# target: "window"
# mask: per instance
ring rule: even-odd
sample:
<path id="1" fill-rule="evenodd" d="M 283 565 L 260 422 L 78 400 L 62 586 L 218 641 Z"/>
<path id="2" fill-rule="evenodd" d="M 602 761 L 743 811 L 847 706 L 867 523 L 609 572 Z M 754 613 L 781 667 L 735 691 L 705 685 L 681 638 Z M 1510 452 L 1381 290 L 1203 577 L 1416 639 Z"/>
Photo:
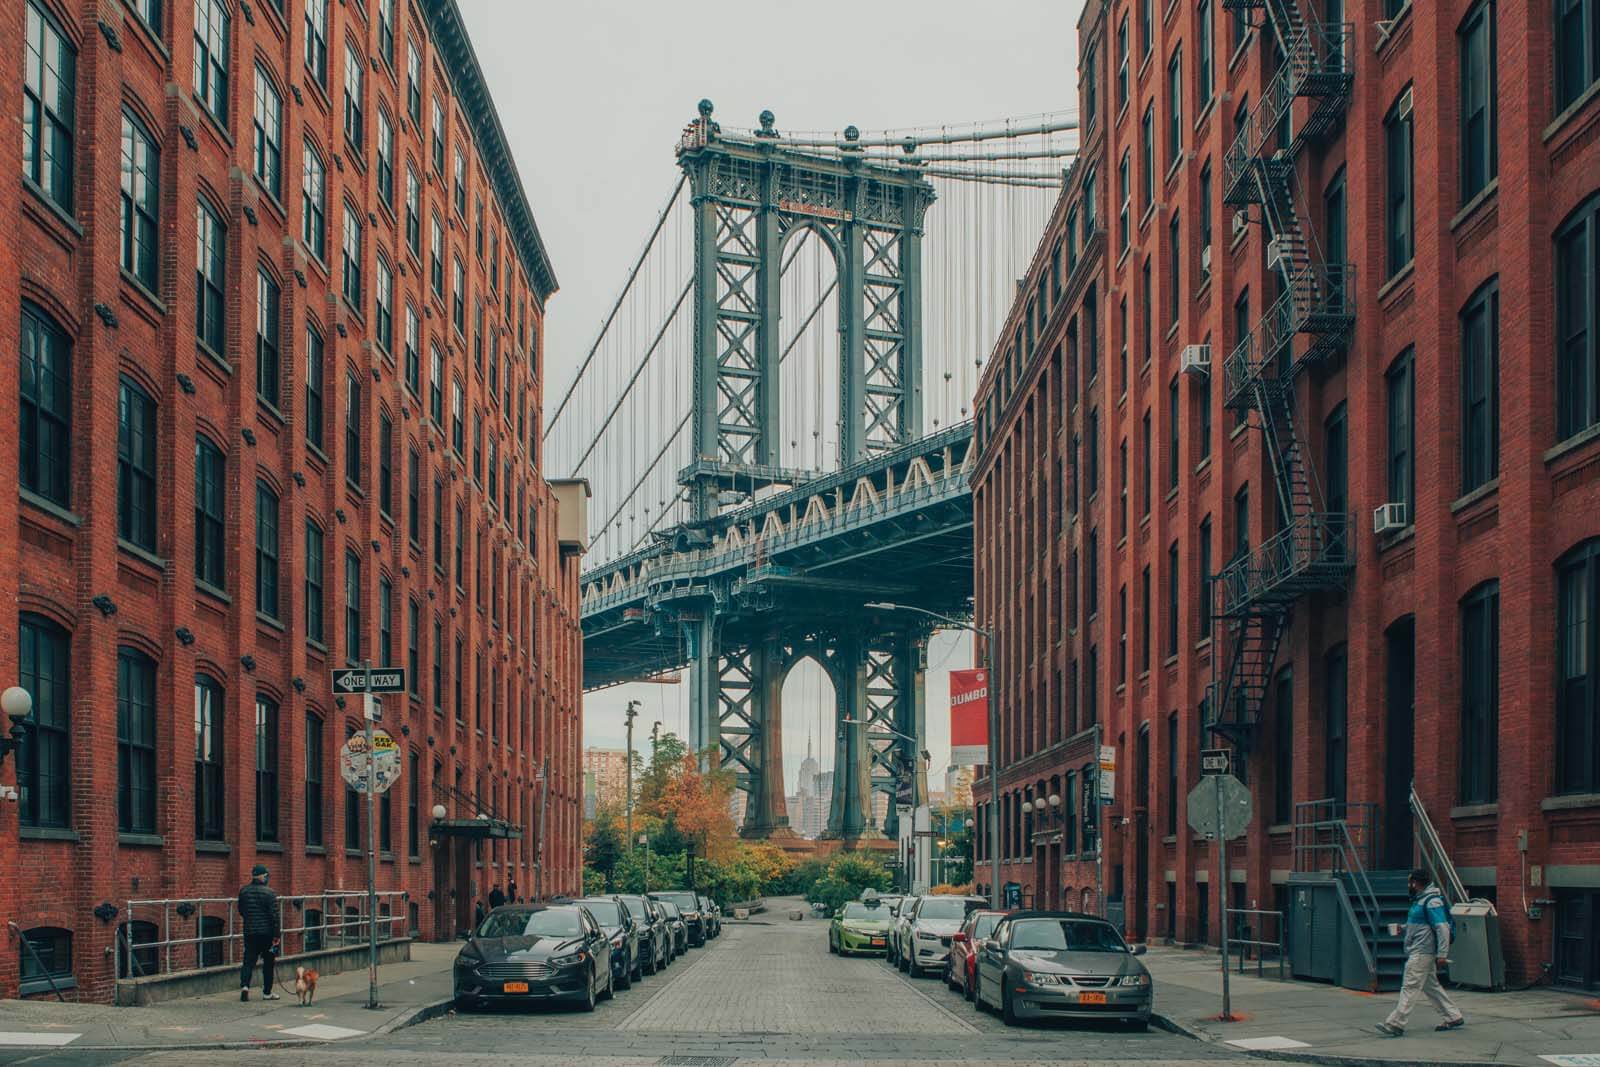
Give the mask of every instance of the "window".
<path id="1" fill-rule="evenodd" d="M 406 816 L 407 834 L 407 853 L 409 858 L 416 859 L 420 857 L 420 759 L 415 751 L 409 753 L 408 761 L 407 810 Z"/>
<path id="2" fill-rule="evenodd" d="M 1567 110 L 1600 78 L 1600 4 L 1593 0 L 1556 0 L 1554 38 L 1555 109 L 1558 114 Z"/>
<path id="3" fill-rule="evenodd" d="M 1345 403 L 1341 401 L 1329 415 L 1324 426 L 1324 445 L 1326 504 L 1329 512 L 1342 517 L 1347 514 L 1349 508 L 1348 493 L 1348 452 L 1347 409 Z"/>
<path id="4" fill-rule="evenodd" d="M 414 125 L 420 126 L 422 97 L 421 83 L 422 75 L 422 62 L 420 54 L 414 41 L 408 35 L 407 42 L 407 110 Z"/>
<path id="5" fill-rule="evenodd" d="M 1148 672 L 1150 667 L 1152 634 L 1151 619 L 1152 597 L 1152 578 L 1150 566 L 1146 565 L 1141 572 L 1140 593 L 1140 624 L 1139 669 L 1141 673 Z"/>
<path id="6" fill-rule="evenodd" d="M 278 705 L 268 697 L 258 694 L 255 703 L 255 761 L 256 841 L 261 842 L 276 842 L 279 836 L 278 753 Z"/>
<path id="7" fill-rule="evenodd" d="M 256 316 L 256 386 L 258 398 L 275 411 L 280 406 L 280 345 L 279 341 L 280 289 L 274 280 L 263 270 L 258 272 Z"/>
<path id="8" fill-rule="evenodd" d="M 308 848 L 320 848 L 324 842 L 323 831 L 324 824 L 323 809 L 323 720 L 315 714 L 308 712 L 305 717 L 305 745 L 304 792 L 305 842 Z"/>
<path id="9" fill-rule="evenodd" d="M 394 206 L 395 180 L 394 159 L 395 150 L 393 125 L 386 110 L 381 106 L 377 113 L 378 133 L 376 151 L 376 172 L 378 192 L 383 203 L 392 210 Z"/>
<path id="10" fill-rule="evenodd" d="M 1209 515 L 1200 523 L 1198 539 L 1198 590 L 1197 601 L 1199 632 L 1202 639 L 1209 639 L 1212 635 L 1212 525 L 1212 521 Z"/>
<path id="11" fill-rule="evenodd" d="M 452 447 L 459 458 L 465 455 L 465 448 L 464 397 L 461 382 L 457 379 L 452 381 L 452 396 L 451 400 L 452 412 Z"/>
<path id="12" fill-rule="evenodd" d="M 1405 503 L 1407 523 L 1414 522 L 1413 504 L 1414 468 L 1413 445 L 1413 399 L 1414 395 L 1413 352 L 1408 348 L 1394 362 L 1385 375 L 1387 406 L 1388 450 L 1387 456 L 1388 502 Z"/>
<path id="13" fill-rule="evenodd" d="M 351 307 L 359 313 L 362 301 L 362 224 L 357 210 L 348 201 L 345 205 L 342 244 L 342 291 L 345 299 Z"/>
<path id="14" fill-rule="evenodd" d="M 1175 211 L 1169 220 L 1168 253 L 1169 277 L 1167 282 L 1168 294 L 1168 326 L 1176 326 L 1179 321 L 1182 307 L 1181 288 L 1181 269 L 1183 254 L 1183 249 L 1180 243 L 1180 215 Z"/>
<path id="15" fill-rule="evenodd" d="M 1117 105 L 1119 110 L 1127 104 L 1129 81 L 1129 63 L 1128 16 L 1124 14 L 1116 33 L 1116 44 L 1118 63 L 1116 78 Z"/>
<path id="16" fill-rule="evenodd" d="M 37 927 L 23 932 L 24 944 L 18 943 L 20 993 L 45 992 L 55 988 L 71 988 L 75 986 L 72 967 L 72 930 L 52 927 Z"/>
<path id="17" fill-rule="evenodd" d="M 306 377 L 305 381 L 306 401 L 305 416 L 307 443 L 320 451 L 324 443 L 324 348 L 322 335 L 308 322 L 306 344 Z"/>
<path id="18" fill-rule="evenodd" d="M 1498 281 L 1491 280 L 1475 294 L 1462 314 L 1462 489 L 1464 493 L 1483 485 L 1498 475 Z"/>
<path id="19" fill-rule="evenodd" d="M 345 414 L 345 474 L 348 482 L 359 487 L 362 481 L 361 444 L 361 423 L 362 417 L 361 384 L 354 371 L 347 371 L 347 400 Z"/>
<path id="20" fill-rule="evenodd" d="M 443 427 L 443 364 L 441 350 L 435 345 L 430 345 L 431 376 L 430 381 L 429 403 L 430 417 L 436 426 Z"/>
<path id="21" fill-rule="evenodd" d="M 393 424 L 387 412 L 379 410 L 379 431 L 378 454 L 379 466 L 379 508 L 383 514 L 393 516 Z"/>
<path id="22" fill-rule="evenodd" d="M 465 335 L 465 278 L 464 265 L 458 256 L 453 263 L 452 321 L 458 334 Z"/>
<path id="23" fill-rule="evenodd" d="M 420 321 L 414 306 L 408 302 L 405 311 L 403 373 L 405 385 L 414 398 L 418 396 L 420 389 Z"/>
<path id="24" fill-rule="evenodd" d="M 1154 152 L 1154 106 L 1153 102 L 1146 107 L 1141 124 L 1141 135 L 1142 209 L 1148 211 L 1154 203 L 1155 177 L 1156 166 Z"/>
<path id="25" fill-rule="evenodd" d="M 442 570 L 443 564 L 443 525 L 444 507 L 443 486 L 441 482 L 435 481 L 434 485 L 432 514 L 433 526 L 433 554 L 435 567 Z"/>
<path id="26" fill-rule="evenodd" d="M 378 662 L 385 667 L 393 664 L 392 633 L 392 610 L 393 588 L 389 578 L 381 576 L 379 583 L 379 599 L 378 610 L 379 632 Z"/>
<path id="27" fill-rule="evenodd" d="M 1412 186 L 1413 151 L 1412 102 L 1411 89 L 1409 85 L 1385 117 L 1387 256 L 1387 274 L 1392 277 L 1411 262 L 1414 254 Z"/>
<path id="28" fill-rule="evenodd" d="M 483 424 L 481 415 L 475 411 L 473 421 L 472 462 L 472 477 L 474 482 L 480 485 L 482 484 L 483 456 Z"/>
<path id="29" fill-rule="evenodd" d="M 458 725 L 465 725 L 464 715 L 463 686 L 464 673 L 464 651 L 462 639 L 458 632 L 454 640 L 454 652 L 453 695 L 454 717 Z"/>
<path id="30" fill-rule="evenodd" d="M 256 611 L 276 620 L 279 614 L 278 570 L 279 554 L 279 498 L 267 484 L 258 480 L 256 487 L 255 546 Z"/>
<path id="31" fill-rule="evenodd" d="M 1325 760 L 1323 794 L 1342 804 L 1346 798 L 1347 710 L 1347 646 L 1341 645 L 1328 651 L 1323 659 L 1324 697 L 1324 752 Z"/>
<path id="32" fill-rule="evenodd" d="M 379 52 L 387 64 L 392 68 L 395 62 L 394 0 L 378 0 L 377 13 Z"/>
<path id="33" fill-rule="evenodd" d="M 1183 120 L 1182 105 L 1183 91 L 1182 68 L 1182 51 L 1180 45 L 1175 51 L 1168 65 L 1168 139 L 1166 165 L 1170 169 L 1181 158 L 1182 148 Z"/>
<path id="34" fill-rule="evenodd" d="M 1274 741 L 1274 822 L 1279 825 L 1292 823 L 1294 814 L 1293 678 L 1291 668 L 1285 667 L 1278 672 L 1274 680 L 1273 693 L 1274 715 L 1273 733 Z"/>
<path id="35" fill-rule="evenodd" d="M 255 178 L 276 201 L 282 198 L 282 98 L 265 71 L 256 67 L 253 108 L 253 164 Z"/>
<path id="36" fill-rule="evenodd" d="M 436 213 L 431 217 L 430 268 L 430 280 L 433 291 L 442 301 L 444 297 L 443 236 L 443 229 L 438 215 Z"/>
<path id="37" fill-rule="evenodd" d="M 1126 683 L 1128 664 L 1128 620 L 1127 585 L 1121 585 L 1118 590 L 1117 612 L 1118 636 L 1116 683 L 1119 687 Z"/>
<path id="38" fill-rule="evenodd" d="M 1497 135 L 1495 107 L 1496 88 L 1494 0 L 1482 0 L 1460 25 L 1458 36 L 1461 84 L 1460 133 L 1462 203 L 1467 202 L 1483 189 L 1497 173 Z"/>
<path id="39" fill-rule="evenodd" d="M 1214 92 L 1215 47 L 1214 40 L 1214 20 L 1211 0 L 1199 0 L 1197 11 L 1198 41 L 1197 74 L 1198 99 L 1202 108 L 1212 100 Z"/>
<path id="40" fill-rule="evenodd" d="M 158 285 L 157 269 L 159 204 L 160 150 L 151 134 L 141 122 L 125 112 L 122 117 L 120 197 L 121 213 L 121 267 L 149 290 L 154 291 Z"/>
<path id="41" fill-rule="evenodd" d="M 53 622 L 36 615 L 22 614 L 19 621 L 19 685 L 30 693 L 34 701 L 29 717 L 22 723 L 23 733 L 21 746 L 15 754 L 20 822 L 26 826 L 67 827 L 70 814 L 71 682 L 68 633 Z"/>
<path id="42" fill-rule="evenodd" d="M 1153 478 L 1153 435 L 1152 412 L 1147 408 L 1142 417 L 1140 435 L 1141 465 L 1140 478 L 1141 514 L 1148 517 L 1151 507 L 1151 485 Z"/>
<path id="43" fill-rule="evenodd" d="M 1488 581 L 1474 589 L 1461 603 L 1462 703 L 1461 707 L 1460 804 L 1493 803 L 1497 798 L 1498 699 L 1498 581 Z"/>
<path id="44" fill-rule="evenodd" d="M 1329 276 L 1330 297 L 1334 307 L 1342 308 L 1344 304 L 1345 280 L 1348 259 L 1347 214 L 1346 208 L 1347 198 L 1345 173 L 1342 168 L 1324 192 L 1325 243 Z"/>
<path id="45" fill-rule="evenodd" d="M 70 447 L 71 389 L 70 343 L 67 337 L 38 307 L 24 300 L 21 317 L 21 373 L 20 478 L 23 489 L 63 506 L 70 504 Z"/>
<path id="46" fill-rule="evenodd" d="M 195 0 L 193 79 L 193 91 L 200 104 L 225 128 L 228 122 L 228 76 L 230 17 L 224 0 Z"/>
<path id="47" fill-rule="evenodd" d="M 1202 166 L 1199 181 L 1199 213 L 1200 233 L 1199 244 L 1202 250 L 1211 249 L 1213 234 L 1213 181 L 1211 163 L 1209 159 Z M 1202 265 L 1201 276 L 1203 280 L 1211 275 L 1210 267 Z"/>
<path id="48" fill-rule="evenodd" d="M 156 441 L 155 402 L 138 386 L 125 376 L 120 379 L 119 392 L 118 473 L 117 494 L 119 538 L 151 552 L 156 550 Z"/>
<path id="49" fill-rule="evenodd" d="M 432 102 L 432 158 L 435 171 L 442 176 L 444 171 L 445 159 L 445 123 L 444 110 L 436 96 Z"/>
<path id="50" fill-rule="evenodd" d="M 392 853 L 392 795 L 386 791 L 378 797 L 378 813 L 379 817 L 378 838 L 378 847 L 380 855 L 387 856 Z"/>
<path id="51" fill-rule="evenodd" d="M 197 245 L 196 326 L 198 340 L 215 356 L 221 359 L 225 348 L 225 274 L 226 228 L 219 215 L 203 197 L 197 201 Z"/>
<path id="52" fill-rule="evenodd" d="M 156 783 L 155 662 L 141 652 L 125 647 L 118 650 L 117 698 L 118 793 L 117 802 L 119 832 L 153 835 L 156 829 Z"/>
<path id="53" fill-rule="evenodd" d="M 1556 233 L 1557 436 L 1563 441 L 1600 422 L 1600 324 L 1597 319 L 1596 280 L 1600 273 L 1600 194 L 1582 205 Z"/>
<path id="54" fill-rule="evenodd" d="M 1085 427 L 1086 469 L 1086 495 L 1092 498 L 1098 492 L 1100 471 L 1098 409 L 1093 407 L 1087 417 Z"/>
<path id="55" fill-rule="evenodd" d="M 346 51 L 344 94 L 344 133 L 349 142 L 358 149 L 363 146 L 364 126 L 363 101 L 363 83 L 364 73 L 362 59 L 353 46 L 347 44 Z"/>
<path id="56" fill-rule="evenodd" d="M 76 63 L 76 52 L 56 21 L 32 0 L 27 5 L 24 54 L 23 173 L 53 202 L 69 213 L 73 206 Z"/>
<path id="57" fill-rule="evenodd" d="M 305 0 L 305 65 L 317 83 L 325 88 L 327 83 L 328 0 Z"/>
<path id="58" fill-rule="evenodd" d="M 345 641 L 347 662 L 358 662 L 361 657 L 361 559 L 352 551 L 347 551 L 345 559 Z"/>
<path id="59" fill-rule="evenodd" d="M 323 530 L 315 523 L 308 519 L 305 530 L 305 614 L 307 639 L 322 644 L 325 640 L 324 564 L 325 558 Z"/>
<path id="60" fill-rule="evenodd" d="M 393 341 L 393 272 L 386 258 L 381 253 L 376 257 L 375 266 L 374 305 L 375 339 L 382 352 L 387 355 L 392 353 Z"/>
<path id="61" fill-rule="evenodd" d="M 325 259 L 326 246 L 325 195 L 325 169 L 321 157 L 311 142 L 306 141 L 304 147 L 303 182 L 302 238 L 309 251 L 319 260 Z"/>
<path id="62" fill-rule="evenodd" d="M 405 237 L 407 246 L 413 256 L 420 256 L 420 186 L 416 172 L 408 163 L 406 169 L 405 205 L 404 213 Z"/>
<path id="63" fill-rule="evenodd" d="M 421 690 L 420 673 L 420 606 L 416 600 L 410 599 L 407 606 L 407 681 L 409 694 L 414 698 L 420 697 Z"/>
<path id="64" fill-rule="evenodd" d="M 1154 0 L 1139 0 L 1140 6 L 1139 20 L 1141 52 L 1142 56 L 1148 56 L 1153 45 Z"/>
<path id="65" fill-rule="evenodd" d="M 432 657 L 431 661 L 432 701 L 434 715 L 442 715 L 443 705 L 443 673 L 444 651 L 442 623 L 436 617 L 433 623 Z"/>
<path id="66" fill-rule="evenodd" d="M 1595 623 L 1600 617 L 1600 539 L 1593 539 L 1571 551 L 1557 564 L 1557 721 L 1556 725 L 1557 789 L 1558 793 L 1600 792 L 1600 666 L 1600 626 Z"/>
<path id="67" fill-rule="evenodd" d="M 420 524 L 420 455 L 413 449 L 408 452 L 407 516 L 408 528 L 408 536 L 413 545 L 419 545 L 421 541 Z"/>
<path id="68" fill-rule="evenodd" d="M 1233 557 L 1236 560 L 1248 555 L 1250 546 L 1250 534 L 1249 487 L 1245 484 L 1236 493 L 1234 499 L 1234 514 L 1235 546 Z"/>
<path id="69" fill-rule="evenodd" d="M 1587 990 L 1600 990 L 1600 892 L 1592 888 L 1562 888 L 1553 890 L 1556 913 L 1556 921 L 1553 969 L 1555 982 Z"/>
<path id="70" fill-rule="evenodd" d="M 1126 251 L 1130 245 L 1131 235 L 1131 189 L 1130 154 L 1125 149 L 1119 165 L 1119 190 L 1120 194 L 1119 225 L 1120 250 Z"/>
<path id="71" fill-rule="evenodd" d="M 466 194 L 466 168 L 465 157 L 459 144 L 455 147 L 454 164 L 454 204 L 456 213 L 464 219 L 466 214 L 467 199 Z"/>
<path id="72" fill-rule="evenodd" d="M 218 589 L 224 588 L 224 566 L 223 547 L 225 515 L 224 457 L 220 450 L 206 437 L 198 436 L 196 442 L 195 488 L 195 543 L 196 579 Z"/>

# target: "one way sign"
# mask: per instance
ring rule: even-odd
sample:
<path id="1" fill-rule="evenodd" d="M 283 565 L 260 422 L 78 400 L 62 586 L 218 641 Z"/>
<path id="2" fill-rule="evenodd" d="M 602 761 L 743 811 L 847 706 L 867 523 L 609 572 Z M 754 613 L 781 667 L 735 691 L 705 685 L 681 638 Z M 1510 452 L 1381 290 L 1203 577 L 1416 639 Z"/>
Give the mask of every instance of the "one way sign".
<path id="1" fill-rule="evenodd" d="M 385 667 L 372 669 L 370 690 L 367 683 L 367 672 L 362 669 L 351 669 L 337 670 L 332 673 L 333 692 L 337 694 L 388 693 L 404 692 L 406 688 L 406 674 L 403 668 Z"/>

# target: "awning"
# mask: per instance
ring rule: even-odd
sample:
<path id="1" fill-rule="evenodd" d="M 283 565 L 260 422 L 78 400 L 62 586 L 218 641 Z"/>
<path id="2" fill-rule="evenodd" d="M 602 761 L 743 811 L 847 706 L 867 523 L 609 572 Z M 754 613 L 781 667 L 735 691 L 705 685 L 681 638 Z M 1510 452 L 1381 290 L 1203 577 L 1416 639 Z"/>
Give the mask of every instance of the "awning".
<path id="1" fill-rule="evenodd" d="M 430 836 L 435 838 L 449 836 L 473 839 L 499 839 L 520 840 L 523 836 L 521 827 L 515 826 L 501 819 L 487 818 L 454 818 L 432 821 L 430 828 Z"/>

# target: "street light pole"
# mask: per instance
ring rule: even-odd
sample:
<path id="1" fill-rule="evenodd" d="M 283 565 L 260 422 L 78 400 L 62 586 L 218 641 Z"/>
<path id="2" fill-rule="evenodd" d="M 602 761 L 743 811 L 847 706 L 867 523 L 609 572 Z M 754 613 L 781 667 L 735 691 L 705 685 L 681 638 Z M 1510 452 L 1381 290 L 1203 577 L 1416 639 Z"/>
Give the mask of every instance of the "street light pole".
<path id="1" fill-rule="evenodd" d="M 633 777 L 633 725 L 638 713 L 639 700 L 628 700 L 625 712 L 627 743 L 626 774 L 626 831 L 630 854 L 634 849 L 633 826 L 633 806 L 634 800 Z"/>
<path id="2" fill-rule="evenodd" d="M 998 719 L 997 686 L 993 668 L 998 656 L 998 627 L 986 628 L 920 607 L 886 602 L 870 602 L 863 605 L 867 609 L 887 611 L 906 611 L 932 618 L 954 628 L 967 630 L 983 639 L 986 702 L 987 706 L 990 792 L 991 805 L 988 836 L 991 865 L 991 906 L 998 911 L 1001 907 L 999 833 L 998 744 Z"/>

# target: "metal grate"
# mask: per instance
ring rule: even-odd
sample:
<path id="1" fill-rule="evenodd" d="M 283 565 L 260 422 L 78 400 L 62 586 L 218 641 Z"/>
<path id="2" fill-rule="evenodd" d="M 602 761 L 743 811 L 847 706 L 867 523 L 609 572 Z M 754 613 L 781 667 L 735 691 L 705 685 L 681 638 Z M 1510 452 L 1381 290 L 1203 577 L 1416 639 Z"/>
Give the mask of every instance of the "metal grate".
<path id="1" fill-rule="evenodd" d="M 503 960 L 483 964 L 477 970 L 478 976 L 490 980 L 523 979 L 544 979 L 550 974 L 550 967 L 543 962 Z"/>

